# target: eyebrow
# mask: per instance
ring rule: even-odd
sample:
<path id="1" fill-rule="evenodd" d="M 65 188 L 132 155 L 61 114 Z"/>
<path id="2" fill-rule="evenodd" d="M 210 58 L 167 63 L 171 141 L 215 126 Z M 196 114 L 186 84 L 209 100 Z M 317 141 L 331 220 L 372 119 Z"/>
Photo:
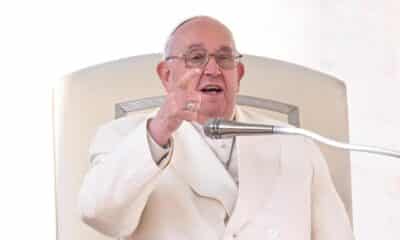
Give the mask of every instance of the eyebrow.
<path id="1" fill-rule="evenodd" d="M 187 49 L 189 50 L 199 48 L 204 48 L 204 44 L 198 43 L 193 44 L 189 45 Z"/>
<path id="2" fill-rule="evenodd" d="M 200 43 L 194 43 L 196 44 L 192 44 L 188 46 L 187 50 L 190 50 L 200 48 L 204 48 L 204 44 Z M 223 45 L 218 49 L 216 50 L 219 51 L 232 51 L 234 50 L 230 47 L 225 45 Z"/>
<path id="3" fill-rule="evenodd" d="M 222 46 L 217 50 L 222 51 L 233 51 L 233 49 L 231 47 L 223 45 L 224 46 Z"/>

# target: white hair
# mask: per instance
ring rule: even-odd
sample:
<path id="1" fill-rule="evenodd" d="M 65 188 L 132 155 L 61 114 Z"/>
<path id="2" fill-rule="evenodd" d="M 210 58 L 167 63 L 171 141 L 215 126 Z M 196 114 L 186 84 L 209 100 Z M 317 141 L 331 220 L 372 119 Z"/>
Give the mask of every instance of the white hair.
<path id="1" fill-rule="evenodd" d="M 191 17 L 186 19 L 177 25 L 169 35 L 166 42 L 162 58 L 164 61 L 171 53 L 171 48 L 175 33 L 184 25 L 187 23 L 197 19 L 202 18 L 208 19 L 216 22 L 222 25 L 228 30 L 232 37 L 232 41 L 234 41 L 233 38 L 233 36 L 231 32 L 226 26 L 216 19 L 208 16 L 203 15 L 199 15 L 197 16 Z"/>

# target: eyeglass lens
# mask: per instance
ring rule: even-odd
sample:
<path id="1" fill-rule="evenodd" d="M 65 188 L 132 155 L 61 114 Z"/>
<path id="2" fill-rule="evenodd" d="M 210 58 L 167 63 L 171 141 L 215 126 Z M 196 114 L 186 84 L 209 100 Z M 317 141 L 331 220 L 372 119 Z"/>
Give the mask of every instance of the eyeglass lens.
<path id="1" fill-rule="evenodd" d="M 235 57 L 233 53 L 229 51 L 218 51 L 214 54 L 208 54 L 207 50 L 203 49 L 194 49 L 185 54 L 185 58 L 186 64 L 189 67 L 202 67 L 208 63 L 210 57 L 213 56 L 220 67 L 226 69 L 230 69 L 234 67 L 235 65 Z"/>

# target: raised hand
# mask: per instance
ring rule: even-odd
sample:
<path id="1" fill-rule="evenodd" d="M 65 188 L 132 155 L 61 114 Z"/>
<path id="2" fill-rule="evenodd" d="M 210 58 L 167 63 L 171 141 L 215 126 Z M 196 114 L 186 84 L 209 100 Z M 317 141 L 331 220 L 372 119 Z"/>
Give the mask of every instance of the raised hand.
<path id="1" fill-rule="evenodd" d="M 198 114 L 198 110 L 201 103 L 201 94 L 196 89 L 196 88 L 201 76 L 201 69 L 194 68 L 188 71 L 176 82 L 174 87 L 168 93 L 165 100 L 154 119 L 151 119 L 149 125 L 149 131 L 154 140 L 161 145 L 166 145 L 171 136 L 179 127 L 184 120 L 189 121 L 196 121 Z"/>

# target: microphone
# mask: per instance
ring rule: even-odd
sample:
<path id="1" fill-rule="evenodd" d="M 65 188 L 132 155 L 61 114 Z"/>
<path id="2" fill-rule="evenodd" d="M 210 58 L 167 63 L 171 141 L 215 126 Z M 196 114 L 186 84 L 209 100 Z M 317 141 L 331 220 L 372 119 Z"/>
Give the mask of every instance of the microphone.
<path id="1" fill-rule="evenodd" d="M 233 121 L 224 120 L 219 118 L 214 119 L 210 119 L 203 127 L 205 135 L 213 139 L 228 138 L 235 136 L 261 135 L 270 134 L 274 134 L 274 126 L 269 125 L 255 124 L 250 124 Z"/>
<path id="2" fill-rule="evenodd" d="M 400 152 L 398 151 L 387 149 L 371 146 L 349 144 L 336 141 L 322 136 L 310 131 L 296 127 L 292 127 L 258 124 L 252 124 L 240 122 L 224 120 L 225 119 L 216 118 L 218 119 L 211 119 L 204 124 L 203 129 L 205 135 L 213 139 L 228 138 L 236 136 L 243 136 L 266 135 L 275 134 L 298 135 L 304 136 L 333 147 L 354 151 L 366 152 L 376 154 L 384 155 L 397 158 L 400 158 Z"/>

